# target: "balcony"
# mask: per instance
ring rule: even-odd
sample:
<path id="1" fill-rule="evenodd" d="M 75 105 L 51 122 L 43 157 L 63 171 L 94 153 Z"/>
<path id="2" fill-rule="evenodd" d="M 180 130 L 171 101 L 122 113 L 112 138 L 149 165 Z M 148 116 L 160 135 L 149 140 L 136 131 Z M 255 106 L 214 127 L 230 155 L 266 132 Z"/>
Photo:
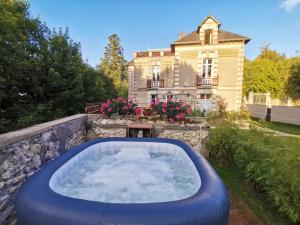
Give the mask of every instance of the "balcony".
<path id="1" fill-rule="evenodd" d="M 205 86 L 217 86 L 218 84 L 218 79 L 217 77 L 211 78 L 209 78 L 197 77 L 197 85 L 198 87 Z"/>
<path id="2" fill-rule="evenodd" d="M 160 81 L 149 79 L 147 81 L 147 88 L 150 89 L 154 89 L 163 88 L 164 86 L 164 80 L 162 79 L 158 80 Z"/>

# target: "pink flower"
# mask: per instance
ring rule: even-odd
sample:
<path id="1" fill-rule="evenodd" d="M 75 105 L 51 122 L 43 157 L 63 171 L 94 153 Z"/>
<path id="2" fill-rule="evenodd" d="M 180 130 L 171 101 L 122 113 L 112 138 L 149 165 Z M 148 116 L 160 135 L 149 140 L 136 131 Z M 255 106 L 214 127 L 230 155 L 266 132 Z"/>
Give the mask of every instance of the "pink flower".
<path id="1" fill-rule="evenodd" d="M 139 107 L 135 109 L 135 115 L 137 116 L 141 116 L 142 112 L 143 112 L 143 108 Z"/>
<path id="2" fill-rule="evenodd" d="M 110 106 L 107 111 L 110 112 L 112 111 L 112 108 Z"/>
<path id="3" fill-rule="evenodd" d="M 135 99 L 131 96 L 129 96 L 128 99 L 128 101 L 133 102 L 134 100 Z"/>
<path id="4" fill-rule="evenodd" d="M 162 112 L 165 113 L 166 113 L 166 108 L 162 108 Z"/>
<path id="5" fill-rule="evenodd" d="M 109 98 L 106 103 L 106 105 L 110 105 L 111 104 L 111 100 Z"/>
<path id="6" fill-rule="evenodd" d="M 128 109 L 132 108 L 133 105 L 130 103 L 128 103 Z"/>
<path id="7" fill-rule="evenodd" d="M 165 102 L 163 102 L 162 105 L 162 107 L 167 107 L 169 105 Z"/>
<path id="8" fill-rule="evenodd" d="M 100 113 L 103 113 L 105 108 L 106 108 L 106 104 L 104 103 L 103 103 L 100 108 Z"/>
<path id="9" fill-rule="evenodd" d="M 192 110 L 193 111 L 191 107 L 189 107 L 187 111 L 188 114 L 192 114 Z"/>
<path id="10" fill-rule="evenodd" d="M 185 113 L 180 113 L 174 117 L 176 117 L 176 119 L 180 120 L 185 118 Z"/>
<path id="11" fill-rule="evenodd" d="M 181 107 L 180 106 L 176 106 L 176 110 L 181 110 Z"/>
<path id="12" fill-rule="evenodd" d="M 174 111 L 174 108 L 172 107 L 171 106 L 170 111 Z"/>

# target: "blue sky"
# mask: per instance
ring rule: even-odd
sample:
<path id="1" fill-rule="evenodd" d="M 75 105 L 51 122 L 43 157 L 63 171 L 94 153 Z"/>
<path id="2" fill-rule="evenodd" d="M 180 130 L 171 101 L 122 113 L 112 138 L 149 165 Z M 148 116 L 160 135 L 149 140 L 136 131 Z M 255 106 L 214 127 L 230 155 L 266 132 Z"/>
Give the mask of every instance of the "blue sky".
<path id="1" fill-rule="evenodd" d="M 248 58 L 252 59 L 256 57 L 261 46 L 267 43 L 271 43 L 271 47 L 290 56 L 295 55 L 296 50 L 300 50 L 300 0 L 184 0 L 29 0 L 32 15 L 37 16 L 50 27 L 56 27 L 69 28 L 70 36 L 76 41 L 81 43 L 83 56 L 93 66 L 97 65 L 103 55 L 104 48 L 107 43 L 107 37 L 114 32 L 120 36 L 126 59 L 129 60 L 133 58 L 133 52 L 150 48 L 162 48 L 169 47 L 170 43 L 177 39 L 178 33 L 182 31 L 188 33 L 196 29 L 199 23 L 210 13 L 222 22 L 222 29 L 250 37 L 252 41 L 247 45 L 245 53 Z"/>

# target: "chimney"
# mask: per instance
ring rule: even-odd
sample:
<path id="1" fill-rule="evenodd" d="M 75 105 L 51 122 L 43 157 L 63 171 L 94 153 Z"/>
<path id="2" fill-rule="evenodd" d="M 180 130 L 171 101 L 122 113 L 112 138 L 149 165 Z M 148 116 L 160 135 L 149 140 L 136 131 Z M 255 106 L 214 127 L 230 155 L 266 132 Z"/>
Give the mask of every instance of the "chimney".
<path id="1" fill-rule="evenodd" d="M 179 32 L 178 36 L 178 40 L 179 40 L 185 36 L 185 33 L 183 32 Z"/>

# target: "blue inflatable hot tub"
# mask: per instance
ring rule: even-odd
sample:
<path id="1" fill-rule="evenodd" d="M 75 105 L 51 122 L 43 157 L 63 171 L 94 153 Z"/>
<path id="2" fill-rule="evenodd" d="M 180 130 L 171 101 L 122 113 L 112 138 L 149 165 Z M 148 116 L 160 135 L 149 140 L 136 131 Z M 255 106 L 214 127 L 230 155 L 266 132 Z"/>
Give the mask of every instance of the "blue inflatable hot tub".
<path id="1" fill-rule="evenodd" d="M 104 139 L 97 139 L 83 144 L 69 151 L 44 167 L 27 181 L 23 185 L 18 193 L 15 201 L 17 218 L 20 225 L 228 225 L 229 199 L 227 191 L 222 181 L 206 160 L 183 142 L 171 139 L 150 138 L 106 138 Z"/>

